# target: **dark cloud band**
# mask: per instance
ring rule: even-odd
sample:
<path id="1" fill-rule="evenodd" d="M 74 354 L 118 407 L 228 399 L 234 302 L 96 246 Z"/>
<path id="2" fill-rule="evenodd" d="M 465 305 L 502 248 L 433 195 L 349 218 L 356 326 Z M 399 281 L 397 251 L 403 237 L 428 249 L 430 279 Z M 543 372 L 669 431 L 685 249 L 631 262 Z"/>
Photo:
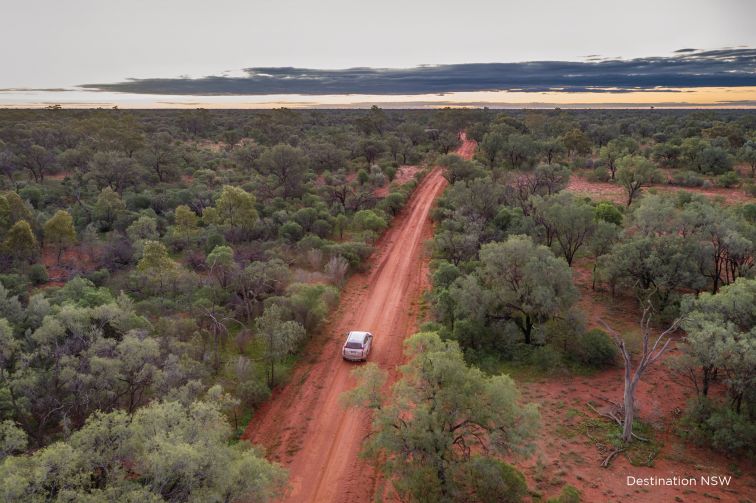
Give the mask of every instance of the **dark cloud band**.
<path id="1" fill-rule="evenodd" d="M 682 48 L 671 57 L 654 57 L 625 60 L 592 59 L 583 62 L 549 61 L 421 66 L 407 69 L 355 68 L 339 70 L 308 69 L 287 67 L 245 68 L 243 77 L 211 76 L 193 79 L 185 78 L 132 79 L 123 82 L 106 84 L 88 84 L 81 86 L 90 90 L 163 95 L 263 95 L 280 94 L 323 95 L 340 94 L 407 95 L 484 91 L 504 91 L 535 92 L 550 91 L 573 92 L 625 92 L 666 88 L 721 87 L 756 86 L 756 49 L 738 48 L 706 51 Z"/>

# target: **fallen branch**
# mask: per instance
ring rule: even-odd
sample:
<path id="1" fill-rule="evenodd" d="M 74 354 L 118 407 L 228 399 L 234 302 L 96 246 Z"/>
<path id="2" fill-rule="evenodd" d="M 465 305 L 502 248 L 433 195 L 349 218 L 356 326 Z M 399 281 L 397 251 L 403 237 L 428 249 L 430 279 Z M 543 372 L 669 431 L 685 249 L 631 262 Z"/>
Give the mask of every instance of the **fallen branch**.
<path id="1" fill-rule="evenodd" d="M 626 450 L 623 446 L 623 448 L 619 448 L 611 452 L 604 460 L 601 464 L 602 467 L 607 468 L 614 457 L 618 454 Z"/>

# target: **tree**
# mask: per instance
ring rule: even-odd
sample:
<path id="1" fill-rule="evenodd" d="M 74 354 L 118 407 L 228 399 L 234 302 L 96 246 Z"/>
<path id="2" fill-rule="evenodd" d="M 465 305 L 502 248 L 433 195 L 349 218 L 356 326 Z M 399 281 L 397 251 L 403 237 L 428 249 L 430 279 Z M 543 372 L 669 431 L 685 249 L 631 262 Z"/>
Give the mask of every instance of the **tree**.
<path id="1" fill-rule="evenodd" d="M 681 163 L 681 149 L 679 145 L 676 145 L 669 142 L 666 142 L 655 145 L 652 153 L 652 157 L 661 167 L 675 169 L 680 167 Z"/>
<path id="2" fill-rule="evenodd" d="M 269 387 L 276 385 L 275 366 L 296 349 L 298 345 L 304 338 L 306 334 L 304 326 L 295 321 L 284 321 L 284 311 L 280 306 L 272 305 L 265 309 L 263 315 L 258 318 L 255 325 L 257 333 L 263 339 L 265 346 L 263 354 L 263 359 L 268 367 L 267 377 Z"/>
<path id="3" fill-rule="evenodd" d="M 247 193 L 243 188 L 227 185 L 223 187 L 221 194 L 217 200 L 216 205 L 221 221 L 232 228 L 248 230 L 253 227 L 258 218 L 258 214 L 255 208 L 256 201 L 254 195 Z"/>
<path id="4" fill-rule="evenodd" d="M 122 411 L 94 413 L 81 430 L 74 433 L 66 440 L 36 451 L 32 454 L 10 457 L 0 466 L 0 494 L 8 502 L 79 501 L 139 501 L 150 502 L 235 501 L 239 500 L 268 501 L 280 495 L 285 483 L 285 472 L 277 465 L 268 462 L 244 442 L 230 443 L 231 429 L 222 411 L 229 398 L 221 395 L 218 387 L 211 389 L 207 400 L 184 405 L 175 401 L 154 402 L 130 415 Z"/>
<path id="5" fill-rule="evenodd" d="M 513 133 L 508 136 L 502 148 L 504 156 L 506 157 L 512 169 L 518 169 L 525 165 L 529 165 L 535 157 L 537 152 L 537 145 L 533 140 L 531 136 L 525 134 Z"/>
<path id="6" fill-rule="evenodd" d="M 45 176 L 53 171 L 56 165 L 56 154 L 45 147 L 37 144 L 33 144 L 23 149 L 20 155 L 20 163 L 30 171 L 36 183 L 43 183 Z"/>
<path id="7" fill-rule="evenodd" d="M 225 288 L 228 284 L 230 277 L 236 269 L 236 264 L 232 247 L 220 245 L 215 247 L 207 257 L 206 262 L 209 272 L 213 276 L 217 279 L 221 288 Z"/>
<path id="8" fill-rule="evenodd" d="M 751 170 L 751 178 L 756 177 L 756 141 L 750 140 L 740 148 L 738 152 L 738 158 L 739 160 L 748 164 Z M 2 163 L 0 160 L 0 166 Z"/>
<path id="9" fill-rule="evenodd" d="M 186 245 L 196 232 L 197 228 L 197 214 L 185 205 L 178 205 L 174 211 L 174 234 L 178 237 L 183 240 Z"/>
<path id="10" fill-rule="evenodd" d="M 368 163 L 370 165 L 374 164 L 378 157 L 385 151 L 386 147 L 385 143 L 378 138 L 368 138 L 362 140 L 360 143 L 360 150 Z"/>
<path id="11" fill-rule="evenodd" d="M 163 289 L 165 279 L 172 277 L 175 273 L 178 267 L 177 263 L 171 259 L 165 246 L 161 242 L 157 241 L 148 240 L 144 242 L 143 248 L 142 257 L 137 264 L 137 270 L 148 275 L 148 277 L 157 279 L 161 290 Z"/>
<path id="12" fill-rule="evenodd" d="M 540 200 L 538 204 L 538 212 L 545 226 L 550 229 L 568 265 L 571 266 L 577 252 L 591 237 L 596 227 L 593 208 L 585 202 L 568 193 L 560 193 Z"/>
<path id="13" fill-rule="evenodd" d="M 507 137 L 502 133 L 497 130 L 495 130 L 485 134 L 479 145 L 479 151 L 485 162 L 488 167 L 492 168 L 497 165 L 506 145 Z"/>
<path id="14" fill-rule="evenodd" d="M 302 195 L 303 185 L 307 171 L 307 159 L 301 149 L 284 144 L 279 144 L 263 152 L 258 161 L 258 168 L 261 174 L 267 175 L 272 182 L 274 189 L 279 190 L 284 198 L 298 197 Z"/>
<path id="15" fill-rule="evenodd" d="M 176 148 L 173 139 L 169 133 L 165 132 L 160 132 L 156 134 L 148 137 L 145 147 L 141 152 L 140 158 L 143 164 L 153 172 L 161 183 L 175 179 L 178 174 Z"/>
<path id="16" fill-rule="evenodd" d="M 476 301 L 467 309 L 484 309 L 486 317 L 492 320 L 513 321 L 522 333 L 526 344 L 532 344 L 533 327 L 555 317 L 565 314 L 577 300 L 577 292 L 573 284 L 571 270 L 565 261 L 554 256 L 546 246 L 535 245 L 529 236 L 515 235 L 508 238 L 506 242 L 494 242 L 483 245 L 480 251 L 480 258 L 482 265 L 475 277 L 470 277 L 471 283 L 460 282 L 461 278 L 452 285 L 452 295 L 458 299 L 465 294 L 466 289 L 475 287 L 476 283 L 482 288 L 484 302 Z"/>
<path id="17" fill-rule="evenodd" d="M 631 205 L 634 199 L 638 197 L 643 187 L 653 182 L 658 175 L 655 167 L 652 163 L 642 156 L 633 155 L 620 158 L 617 162 L 618 167 L 617 180 L 627 194 L 627 207 Z"/>
<path id="18" fill-rule="evenodd" d="M 6 253 L 10 256 L 18 260 L 30 261 L 38 254 L 38 243 L 30 225 L 26 220 L 18 220 L 10 229 L 6 235 L 3 244 Z"/>
<path id="19" fill-rule="evenodd" d="M 127 209 L 119 194 L 109 187 L 105 187 L 100 193 L 96 201 L 94 208 L 93 215 L 101 224 L 105 231 L 112 229 L 115 222 L 119 215 Z"/>
<path id="20" fill-rule="evenodd" d="M 646 370 L 662 356 L 671 342 L 670 336 L 677 330 L 681 320 L 676 320 L 653 340 L 651 334 L 651 324 L 653 311 L 650 301 L 643 310 L 640 322 L 640 328 L 642 347 L 639 361 L 633 370 L 632 356 L 622 335 L 602 320 L 600 320 L 613 338 L 623 356 L 624 368 L 623 420 L 618 422 L 623 429 L 621 438 L 625 442 L 631 442 L 634 436 L 633 431 L 633 422 L 635 414 L 635 393 L 637 385 Z"/>
<path id="21" fill-rule="evenodd" d="M 688 373 L 700 397 L 704 398 L 708 396 L 711 384 L 717 375 L 723 375 L 729 394 L 731 408 L 739 414 L 744 401 L 756 391 L 756 375 L 753 371 L 756 366 L 756 312 L 753 307 L 756 303 L 756 279 L 738 278 L 735 282 L 722 288 L 717 294 L 703 293 L 697 297 L 689 296 L 683 301 L 682 312 L 686 315 L 681 325 L 687 334 L 682 348 Z"/>
<path id="22" fill-rule="evenodd" d="M 573 128 L 564 134 L 561 139 L 567 151 L 568 156 L 572 157 L 577 154 L 588 154 L 591 150 L 592 144 L 590 139 L 578 128 Z"/>
<path id="23" fill-rule="evenodd" d="M 496 458 L 502 454 L 528 452 L 538 421 L 538 414 L 534 405 L 520 406 L 518 391 L 513 380 L 506 375 L 486 376 L 477 368 L 467 366 L 459 346 L 454 341 L 443 341 L 436 333 L 419 333 L 405 341 L 405 353 L 408 363 L 401 368 L 401 378 L 393 385 L 390 397 L 380 396 L 387 374 L 372 363 L 354 371 L 360 384 L 343 397 L 348 405 L 366 407 L 375 411 L 371 435 L 367 438 L 364 451 L 392 483 L 402 500 L 443 502 L 462 501 L 517 502 L 527 491 L 522 476 Z"/>
<path id="24" fill-rule="evenodd" d="M 71 215 L 66 211 L 62 210 L 58 210 L 44 225 L 43 229 L 45 240 L 49 243 L 54 245 L 57 249 L 57 263 L 59 264 L 64 249 L 76 243 L 76 234 Z"/>
<path id="25" fill-rule="evenodd" d="M 441 131 L 434 143 L 439 151 L 446 156 L 451 151 L 457 148 L 460 144 L 460 140 L 457 132 L 447 131 Z"/>
<path id="26" fill-rule="evenodd" d="M 600 149 L 600 157 L 606 164 L 611 174 L 611 179 L 614 181 L 617 168 L 617 161 L 622 157 L 633 153 L 637 151 L 637 144 L 631 138 L 616 138 L 608 142 L 607 145 Z"/>
<path id="27" fill-rule="evenodd" d="M 89 163 L 89 172 L 86 177 L 95 180 L 98 187 L 105 188 L 110 188 L 120 195 L 128 187 L 136 184 L 140 173 L 137 165 L 133 158 L 117 151 L 101 151 L 95 153 Z"/>

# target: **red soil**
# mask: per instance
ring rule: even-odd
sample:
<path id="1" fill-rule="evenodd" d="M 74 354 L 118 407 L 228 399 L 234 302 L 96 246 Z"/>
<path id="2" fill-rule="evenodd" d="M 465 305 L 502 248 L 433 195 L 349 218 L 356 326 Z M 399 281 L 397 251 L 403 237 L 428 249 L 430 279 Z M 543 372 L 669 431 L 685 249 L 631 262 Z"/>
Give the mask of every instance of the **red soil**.
<path id="1" fill-rule="evenodd" d="M 46 268 L 49 280 L 46 286 L 60 286 L 70 279 L 78 273 L 85 273 L 95 270 L 96 264 L 93 258 L 81 245 L 77 245 L 64 250 L 59 263 L 57 257 L 58 251 L 52 247 L 48 246 L 43 249 L 41 262 Z"/>
<path id="2" fill-rule="evenodd" d="M 295 369 L 289 383 L 274 393 L 274 397 L 263 406 L 250 423 L 242 437 L 265 447 L 269 458 L 285 465 L 290 472 L 290 487 L 284 501 L 321 501 L 366 502 L 372 500 L 378 481 L 378 475 L 358 457 L 363 440 L 369 432 L 370 413 L 360 410 L 343 408 L 339 400 L 340 395 L 354 385 L 350 372 L 356 366 L 342 360 L 340 352 L 344 334 L 350 330 L 369 330 L 375 334 L 375 344 L 370 360 L 388 371 L 392 379 L 403 359 L 402 341 L 417 330 L 417 319 L 422 292 L 428 288 L 428 260 L 423 251 L 423 243 L 433 235 L 428 215 L 435 200 L 447 184 L 440 169 L 435 169 L 420 183 L 404 211 L 378 243 L 371 271 L 351 277 L 344 289 L 339 307 L 332 315 L 322 334 L 311 342 L 306 349 L 304 361 Z"/>
<path id="3" fill-rule="evenodd" d="M 378 188 L 373 193 L 375 197 L 382 198 L 388 196 L 392 186 L 401 186 L 415 179 L 416 175 L 421 169 L 421 167 L 413 165 L 403 165 L 398 169 L 394 179 L 391 183 Z"/>
<path id="4" fill-rule="evenodd" d="M 651 467 L 633 465 L 620 453 L 608 468 L 601 468 L 600 463 L 607 455 L 607 449 L 580 433 L 574 434 L 576 426 L 587 417 L 598 417 L 586 404 L 590 401 L 600 407 L 604 400 L 621 401 L 623 381 L 621 368 L 615 368 L 589 376 L 564 376 L 519 383 L 525 401 L 539 404 L 542 420 L 534 456 L 526 460 L 512 460 L 526 475 L 530 487 L 549 496 L 558 494 L 563 484 L 568 483 L 581 490 L 585 502 L 688 502 L 711 501 L 735 502 L 750 501 L 756 493 L 753 465 L 741 459 L 729 459 L 705 449 L 695 447 L 683 441 L 675 432 L 680 414 L 694 393 L 687 381 L 671 371 L 664 361 L 680 353 L 675 344 L 642 378 L 637 391 L 638 417 L 653 426 L 655 438 L 663 444 Z M 630 297 L 611 297 L 608 292 L 591 290 L 591 264 L 581 259 L 574 266 L 574 279 L 581 293 L 580 308 L 585 313 L 590 327 L 598 327 L 599 317 L 623 333 L 638 332 L 638 303 Z M 730 475 L 732 466 L 737 466 L 742 475 L 726 487 L 678 487 L 666 486 L 640 487 L 627 485 L 627 477 L 659 477 L 715 475 Z"/>
<path id="5" fill-rule="evenodd" d="M 573 173 L 568 184 L 567 190 L 582 196 L 587 196 L 599 200 L 608 200 L 620 204 L 626 204 L 627 198 L 625 192 L 622 187 L 614 183 L 589 181 L 581 174 Z M 671 193 L 679 191 L 686 191 L 692 193 L 714 198 L 721 198 L 725 204 L 736 204 L 748 202 L 754 202 L 754 198 L 749 196 L 741 188 L 728 188 L 714 187 L 706 188 L 677 186 L 666 184 L 654 184 L 649 187 L 644 187 L 643 192 L 655 191 L 665 193 Z"/>

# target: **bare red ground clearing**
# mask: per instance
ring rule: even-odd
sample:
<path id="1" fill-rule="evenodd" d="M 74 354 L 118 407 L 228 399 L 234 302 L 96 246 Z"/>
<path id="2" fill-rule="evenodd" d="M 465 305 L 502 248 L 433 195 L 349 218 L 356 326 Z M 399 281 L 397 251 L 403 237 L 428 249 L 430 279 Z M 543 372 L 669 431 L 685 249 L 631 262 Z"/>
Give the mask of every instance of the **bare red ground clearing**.
<path id="1" fill-rule="evenodd" d="M 45 247 L 42 252 L 42 263 L 46 268 L 49 281 L 46 286 L 60 286 L 77 274 L 88 272 L 95 270 L 96 265 L 91 254 L 83 249 L 81 244 L 64 250 L 59 263 L 57 259 L 58 251 L 52 247 Z"/>
<path id="2" fill-rule="evenodd" d="M 376 197 L 381 198 L 385 197 L 390 193 L 392 186 L 401 186 L 415 179 L 418 173 L 421 171 L 421 167 L 413 165 L 403 165 L 398 169 L 393 181 L 390 183 L 376 189 L 373 193 Z"/>
<path id="3" fill-rule="evenodd" d="M 371 502 L 378 480 L 377 474 L 358 457 L 364 437 L 369 433 L 370 415 L 365 411 L 344 409 L 339 402 L 340 395 L 354 385 L 350 372 L 356 365 L 342 361 L 340 351 L 345 333 L 350 330 L 371 330 L 375 335 L 375 346 L 370 359 L 395 376 L 397 366 L 402 363 L 402 342 L 415 331 L 422 292 L 428 288 L 428 261 L 423 252 L 423 243 L 433 235 L 428 215 L 436 198 L 447 184 L 438 168 L 425 177 L 392 227 L 378 242 L 376 252 L 371 259 L 373 266 L 369 272 L 351 277 L 344 289 L 339 307 L 332 315 L 321 335 L 312 340 L 305 351 L 303 361 L 294 371 L 289 384 L 274 393 L 274 397 L 262 407 L 248 426 L 242 437 L 267 448 L 268 458 L 281 462 L 290 470 L 290 488 L 284 501 Z"/>
<path id="4" fill-rule="evenodd" d="M 581 196 L 587 196 L 597 200 L 608 200 L 620 204 L 626 204 L 627 197 L 622 187 L 614 183 L 588 181 L 583 174 L 573 172 L 567 190 Z M 677 186 L 666 184 L 655 184 L 643 189 L 646 193 L 654 191 L 665 193 L 671 193 L 681 191 L 686 191 L 692 193 L 714 198 L 720 198 L 727 204 L 737 204 L 747 202 L 754 202 L 755 199 L 747 194 L 741 188 L 724 188 L 716 187 L 706 188 Z"/>
<path id="5" fill-rule="evenodd" d="M 604 399 L 620 403 L 622 390 L 622 368 L 616 368 L 590 376 L 566 376 L 519 383 L 525 401 L 539 403 L 542 420 L 535 455 L 526 460 L 514 460 L 514 464 L 525 472 L 530 487 L 548 496 L 557 495 L 566 482 L 581 490 L 585 502 L 690 502 L 711 501 L 736 502 L 751 501 L 756 493 L 753 465 L 744 460 L 730 459 L 705 449 L 697 448 L 685 442 L 675 433 L 680 413 L 693 393 L 687 382 L 668 368 L 663 361 L 679 353 L 676 345 L 643 377 L 637 392 L 639 419 L 653 426 L 655 438 L 664 444 L 651 466 L 633 466 L 621 453 L 608 468 L 601 468 L 600 463 L 608 454 L 606 446 L 601 446 L 576 429 L 579 424 L 589 418 L 599 417 L 586 405 L 589 401 L 595 404 L 605 403 Z M 628 297 L 611 297 L 608 292 L 591 290 L 591 263 L 581 259 L 574 267 L 575 282 L 581 293 L 580 308 L 586 313 L 589 325 L 596 328 L 600 317 L 622 332 L 637 331 L 638 310 L 636 301 Z M 627 485 L 627 476 L 642 477 L 659 477 L 715 475 L 730 475 L 735 465 L 743 475 L 726 487 L 672 487 L 668 486 L 636 487 Z"/>

